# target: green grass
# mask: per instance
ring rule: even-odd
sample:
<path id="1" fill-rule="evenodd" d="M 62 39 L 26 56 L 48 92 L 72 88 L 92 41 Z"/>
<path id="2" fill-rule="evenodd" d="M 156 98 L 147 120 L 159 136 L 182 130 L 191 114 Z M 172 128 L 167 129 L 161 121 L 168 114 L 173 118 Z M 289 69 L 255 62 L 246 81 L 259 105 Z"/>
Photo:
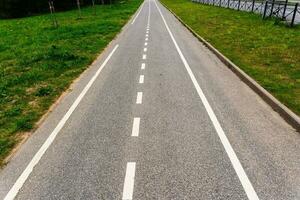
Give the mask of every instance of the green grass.
<path id="1" fill-rule="evenodd" d="M 130 0 L 117 3 L 111 6 L 97 6 L 97 15 L 93 16 L 93 9 L 89 8 L 82 9 L 82 19 L 77 19 L 77 10 L 59 13 L 58 12 L 57 17 L 59 24 L 59 28 L 55 29 L 51 24 L 50 15 L 45 15 L 12 20 L 0 20 L 0 166 L 4 164 L 4 159 L 18 142 L 24 133 L 29 131 L 35 128 L 35 124 L 51 105 L 69 86 L 74 79 L 80 75 L 115 36 L 136 10 L 142 1 L 140 0 Z"/>
<path id="2" fill-rule="evenodd" d="M 300 115 L 300 27 L 290 28 L 282 24 L 278 24 L 272 20 L 262 20 L 261 16 L 254 14 L 245 12 L 241 12 L 229 9 L 200 4 L 193 3 L 189 0 L 160 0 L 174 12 L 197 33 L 208 41 L 242 69 L 278 99 L 297 114 Z"/>

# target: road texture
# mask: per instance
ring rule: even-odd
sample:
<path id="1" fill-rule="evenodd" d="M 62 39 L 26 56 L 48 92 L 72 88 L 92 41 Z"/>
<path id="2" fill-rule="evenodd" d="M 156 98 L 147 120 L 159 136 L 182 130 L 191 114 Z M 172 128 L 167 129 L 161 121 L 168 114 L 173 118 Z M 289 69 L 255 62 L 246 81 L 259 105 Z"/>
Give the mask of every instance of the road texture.
<path id="1" fill-rule="evenodd" d="M 72 91 L 65 96 L 33 135 L 21 147 L 6 167 L 0 171 L 0 199 L 125 199 L 148 200 L 215 199 L 274 199 L 291 200 L 300 199 L 300 135 L 290 126 L 246 85 L 241 81 L 210 52 L 189 32 L 156 0 L 146 0 L 135 16 L 124 28 L 122 32 L 72 87 Z"/>

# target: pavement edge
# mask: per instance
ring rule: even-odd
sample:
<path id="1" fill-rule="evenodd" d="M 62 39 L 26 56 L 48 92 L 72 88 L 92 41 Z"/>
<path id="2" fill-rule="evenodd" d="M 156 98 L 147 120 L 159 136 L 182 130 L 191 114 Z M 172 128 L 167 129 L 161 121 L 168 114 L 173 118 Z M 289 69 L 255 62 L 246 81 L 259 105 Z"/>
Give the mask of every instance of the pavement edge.
<path id="1" fill-rule="evenodd" d="M 163 3 L 160 0 L 160 2 L 166 9 L 170 11 L 175 18 L 182 24 L 201 42 L 211 51 L 232 71 L 245 83 L 256 93 L 269 105 L 271 106 L 274 111 L 275 111 L 288 123 L 300 133 L 300 119 L 297 115 L 284 105 L 272 95 L 261 86 L 253 79 L 249 76 L 242 70 L 230 60 L 220 52 L 212 45 L 199 35 L 177 15 Z"/>

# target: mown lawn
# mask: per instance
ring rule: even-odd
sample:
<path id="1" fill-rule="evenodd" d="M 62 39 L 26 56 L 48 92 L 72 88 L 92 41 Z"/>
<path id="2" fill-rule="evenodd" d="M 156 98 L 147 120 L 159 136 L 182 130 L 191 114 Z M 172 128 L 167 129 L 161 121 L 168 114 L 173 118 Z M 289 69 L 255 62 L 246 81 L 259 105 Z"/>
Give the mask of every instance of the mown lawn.
<path id="1" fill-rule="evenodd" d="M 0 20 L 0 166 L 3 164 L 4 159 L 21 138 L 24 133 L 33 129 L 35 124 L 55 100 L 60 96 L 63 91 L 67 89 L 73 80 L 80 75 L 105 47 L 116 35 L 142 2 L 141 0 L 125 0 L 117 3 L 111 6 L 96 6 L 97 14 L 93 16 L 93 8 L 82 8 L 82 19 L 77 19 L 78 15 L 76 10 L 66 12 L 58 13 L 57 17 L 59 25 L 57 29 L 53 28 L 50 19 L 50 15 L 45 15 L 12 20 Z"/>
<path id="2" fill-rule="evenodd" d="M 300 26 L 293 28 L 286 27 L 285 25 L 276 23 L 272 20 L 262 20 L 261 16 L 254 14 L 245 12 L 241 12 L 229 9 L 194 3 L 189 0 L 160 0 L 165 4 L 196 32 L 208 41 L 259 83 L 283 103 L 297 114 L 300 115 Z"/>

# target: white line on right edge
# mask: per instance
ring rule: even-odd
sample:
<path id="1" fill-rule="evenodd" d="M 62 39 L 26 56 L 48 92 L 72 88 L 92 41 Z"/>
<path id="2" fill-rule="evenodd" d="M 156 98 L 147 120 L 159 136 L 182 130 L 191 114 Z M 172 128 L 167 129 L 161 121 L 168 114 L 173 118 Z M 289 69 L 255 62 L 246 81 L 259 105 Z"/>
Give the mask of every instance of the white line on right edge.
<path id="1" fill-rule="evenodd" d="M 124 182 L 123 193 L 122 200 L 132 200 L 134 185 L 135 172 L 136 164 L 135 162 L 128 162 L 127 164 L 125 178 Z"/>
<path id="2" fill-rule="evenodd" d="M 76 108 L 79 104 L 94 82 L 97 78 L 100 73 L 112 56 L 114 52 L 115 52 L 119 45 L 116 45 L 112 51 L 105 60 L 88 83 L 81 92 L 67 112 L 59 122 L 55 128 L 43 144 L 22 173 L 14 184 L 13 186 L 7 194 L 4 200 L 13 200 L 33 170 L 35 166 L 40 160 L 46 151 L 52 143 L 71 115 Z"/>
<path id="3" fill-rule="evenodd" d="M 135 23 L 135 21 L 139 15 L 144 5 L 144 1 L 143 4 L 142 4 L 140 9 L 136 15 L 131 23 L 131 25 Z"/>
<path id="4" fill-rule="evenodd" d="M 185 67 L 192 81 L 201 100 L 211 120 L 220 139 L 230 160 L 237 175 L 246 193 L 249 200 L 257 200 L 259 199 L 253 187 L 242 166 L 231 145 L 220 124 L 206 97 L 203 92 L 196 79 L 189 65 L 181 51 L 172 33 L 169 28 L 163 15 L 155 0 L 154 1 L 156 6 L 160 14 L 168 32 Z"/>
<path id="5" fill-rule="evenodd" d="M 140 118 L 135 117 L 133 121 L 132 134 L 131 136 L 136 137 L 139 135 L 139 130 L 140 122 Z"/>

